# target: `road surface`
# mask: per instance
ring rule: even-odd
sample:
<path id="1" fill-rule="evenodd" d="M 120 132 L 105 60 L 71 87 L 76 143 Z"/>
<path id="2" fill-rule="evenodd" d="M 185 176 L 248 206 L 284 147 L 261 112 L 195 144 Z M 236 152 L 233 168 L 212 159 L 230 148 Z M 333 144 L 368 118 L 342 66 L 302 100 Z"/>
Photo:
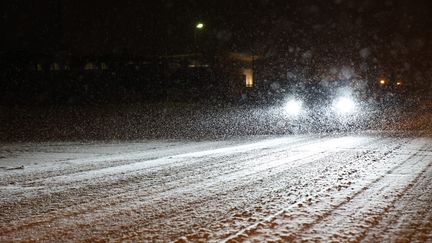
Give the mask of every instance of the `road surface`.
<path id="1" fill-rule="evenodd" d="M 428 135 L 404 135 L 371 132 L 357 135 L 306 135 L 247 137 L 216 141 L 153 140 L 136 142 L 88 143 L 3 144 L 0 149 L 0 242 L 23 241 L 136 241 L 153 242 L 220 241 L 224 242 L 247 241 L 297 241 L 301 240 L 371 242 L 393 241 L 432 242 L 432 137 Z"/>

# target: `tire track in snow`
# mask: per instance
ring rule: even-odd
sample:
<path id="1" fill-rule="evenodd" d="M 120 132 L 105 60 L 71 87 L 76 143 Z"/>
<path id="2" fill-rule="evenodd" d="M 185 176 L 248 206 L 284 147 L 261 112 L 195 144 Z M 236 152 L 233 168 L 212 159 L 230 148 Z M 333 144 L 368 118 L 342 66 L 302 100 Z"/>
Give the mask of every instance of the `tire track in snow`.
<path id="1" fill-rule="evenodd" d="M 177 142 L 177 144 L 167 143 L 165 147 L 158 148 L 159 145 L 147 147 L 144 151 L 134 151 L 115 153 L 108 153 L 103 149 L 100 151 L 97 150 L 88 157 L 71 159 L 64 159 L 57 161 L 53 161 L 35 166 L 30 170 L 26 170 L 15 173 L 4 174 L 0 179 L 0 185 L 9 185 L 11 182 L 16 183 L 26 183 L 34 181 L 58 177 L 65 175 L 69 176 L 72 174 L 81 174 L 86 172 L 95 171 L 112 167 L 121 166 L 129 164 L 138 163 L 146 160 L 150 161 L 174 156 L 178 156 L 186 153 L 189 154 L 196 152 L 201 152 L 210 148 L 213 150 L 222 149 L 228 147 L 240 147 L 246 143 L 235 140 L 224 143 L 211 141 L 199 142 L 188 142 L 184 144 Z M 311 136 L 297 136 L 290 138 L 290 142 L 306 140 Z M 42 152 L 47 149 L 42 146 L 40 149 L 36 147 L 29 150 L 35 152 Z M 249 144 L 259 146 L 259 141 L 252 140 Z M 284 140 L 284 138 L 265 139 L 268 140 Z M 103 148 L 107 145 L 102 144 L 101 147 Z M 95 152 L 103 154 L 96 155 Z M 96 146 L 94 143 L 89 146 Z M 66 147 L 66 151 L 71 150 Z M 61 154 L 61 152 L 51 152 Z M 27 148 L 25 151 L 30 152 Z M 81 144 L 83 147 L 85 144 Z M 13 146 L 10 150 L 14 148 Z"/>
<path id="2" fill-rule="evenodd" d="M 412 183 L 412 187 L 407 188 L 406 192 L 403 193 L 389 210 L 387 214 L 383 216 L 381 221 L 367 232 L 367 234 L 363 241 L 370 242 L 382 242 L 386 239 L 393 238 L 395 242 L 432 242 L 432 212 L 431 208 L 432 202 L 432 196 L 430 192 L 432 192 L 432 166 L 430 166 L 424 170 L 422 176 Z"/>
<path id="3" fill-rule="evenodd" d="M 321 141 L 317 142 L 319 143 L 323 142 Z M 197 190 L 195 188 L 191 190 Z"/>
<path id="4" fill-rule="evenodd" d="M 85 173 L 81 178 L 74 178 L 74 174 L 68 175 L 65 181 L 57 177 L 52 181 L 48 179 L 36 183 L 33 181 L 26 184 L 31 186 L 34 190 L 30 192 L 27 190 L 17 190 L 17 192 L 7 192 L 7 197 L 3 197 L 4 200 L 0 200 L 5 206 L 14 204 L 18 201 L 22 204 L 26 204 L 26 201 L 31 204 L 35 201 L 45 201 L 46 197 L 52 198 L 59 197 L 68 196 L 69 193 L 73 194 L 82 193 L 79 189 L 106 191 L 107 196 L 112 194 L 111 189 L 120 188 L 124 188 L 126 183 L 137 183 L 144 180 L 153 187 L 161 183 L 155 183 L 153 180 L 158 177 L 166 177 L 170 170 L 181 168 L 181 174 L 177 173 L 172 177 L 177 180 L 181 176 L 187 177 L 192 175 L 184 174 L 185 170 L 185 166 L 189 167 L 187 172 L 193 172 L 205 162 L 205 166 L 217 166 L 217 163 L 221 163 L 225 160 L 219 161 L 215 160 L 208 156 L 204 158 L 195 158 L 192 160 L 186 156 L 177 157 L 168 157 L 160 158 L 156 161 L 161 161 L 165 164 L 158 166 L 148 165 L 153 161 L 142 161 L 138 163 L 132 163 L 142 166 L 133 167 L 127 165 L 109 168 L 112 173 L 98 178 L 91 178 L 92 172 Z M 294 144 L 306 145 L 302 142 L 307 141 L 307 145 L 310 141 L 302 139 L 295 139 L 284 145 Z M 235 156 L 241 158 L 245 152 L 237 152 L 230 156 L 226 155 L 228 160 Z M 256 151 L 250 157 L 252 159 L 254 155 L 261 156 Z M 248 162 L 244 158 L 242 162 Z M 127 168 L 122 170 L 121 168 Z"/>
<path id="5" fill-rule="evenodd" d="M 185 237 L 188 239 L 192 239 L 192 241 L 197 241 L 201 240 L 202 241 L 206 241 L 208 240 L 208 233 L 203 234 L 206 235 L 207 235 L 207 239 L 206 237 L 201 238 L 193 236 L 195 235 Z M 282 171 L 284 172 L 282 173 L 275 178 L 274 179 L 275 181 L 280 180 L 283 175 L 286 176 L 286 171 Z M 248 215 L 250 213 L 246 211 L 243 212 L 245 213 L 238 213 L 237 215 L 245 215 L 251 219 Z M 140 237 L 134 238 L 132 237 L 133 240 L 143 240 L 143 238 L 138 238 Z M 217 235 L 213 234 L 212 237 L 219 237 L 224 234 L 221 234 Z M 322 179 L 322 176 L 319 176 L 314 179 Z M 123 239 L 127 239 L 129 240 L 131 238 L 121 238 Z M 273 192 L 268 195 L 265 196 L 271 196 L 271 195 Z M 344 159 L 348 159 L 351 157 L 346 157 L 348 158 L 344 158 Z M 247 222 L 247 218 L 243 219 Z M 316 161 L 317 163 L 323 161 Z M 344 160 L 342 160 L 342 163 L 344 163 Z M 230 229 L 234 229 L 236 228 L 232 228 Z M 331 159 L 331 157 L 328 158 Z M 282 204 L 284 203 L 282 202 L 281 202 Z M 214 229 L 215 228 L 211 229 L 214 230 Z M 136 233 L 136 231 L 133 232 Z M 365 153 L 364 155 L 366 155 Z M 271 177 L 273 178 L 273 176 Z M 285 189 L 287 189 L 286 187 Z M 295 200 L 297 200 L 296 198 Z M 236 217 L 238 216 L 234 216 Z M 261 209 L 260 210 L 261 212 Z M 265 218 L 265 215 L 264 216 Z M 226 228 L 225 229 L 226 231 Z M 235 230 L 234 231 L 235 233 Z M 192 238 L 189 238 L 190 237 Z"/>
<path id="6" fill-rule="evenodd" d="M 45 191 L 40 191 L 34 192 L 37 196 L 33 198 L 27 192 L 24 197 L 31 202 L 39 200 L 44 200 L 48 195 L 50 198 L 67 196 L 72 187 L 75 192 L 81 188 L 106 191 L 106 195 L 112 195 L 111 190 L 117 187 L 125 188 L 125 183 L 129 184 L 136 183 L 146 180 L 139 186 L 146 187 L 150 186 L 155 187 L 167 183 L 166 177 L 173 181 L 177 181 L 193 176 L 196 170 L 211 169 L 216 167 L 220 170 L 220 164 L 225 165 L 230 171 L 237 170 L 244 163 L 251 161 L 252 158 L 259 158 L 267 155 L 271 151 L 259 149 L 248 155 L 247 152 L 237 152 L 231 155 L 224 154 L 223 156 L 189 157 L 183 155 L 179 158 L 168 157 L 158 159 L 162 161 L 168 160 L 168 163 L 160 166 L 148 166 L 146 161 L 141 162 L 143 168 L 123 170 L 115 168 L 115 174 L 106 176 L 97 180 L 85 178 L 82 180 L 75 178 L 70 182 L 65 182 L 57 178 L 57 184 L 49 181 L 36 186 L 45 186 Z M 279 153 L 284 150 L 278 147 L 290 145 L 294 147 L 305 146 L 314 142 L 301 139 L 291 141 L 288 143 L 281 144 L 276 147 L 272 148 L 272 153 Z M 13 204 L 17 203 L 13 199 L 13 192 L 8 194 L 7 201 L 4 205 Z M 236 160 L 235 169 L 226 161 Z M 154 178 L 164 177 L 164 181 L 159 182 L 155 182 Z M 173 170 L 177 170 L 175 175 L 168 174 L 167 170 Z M 120 192 L 116 194 L 128 193 L 127 189 Z M 20 203 L 25 204 L 25 201 L 20 201 Z M 39 194 L 43 194 L 42 198 Z M 73 175 L 69 175 L 71 178 Z"/>
<path id="7" fill-rule="evenodd" d="M 240 239 L 248 236 L 247 235 L 246 232 L 255 232 L 258 227 L 264 225 L 264 223 L 269 222 L 273 220 L 277 217 L 284 213 L 288 208 L 292 208 L 298 206 L 297 202 L 293 204 L 291 204 L 281 210 L 279 210 L 275 213 L 270 215 L 259 221 L 248 226 L 233 234 L 227 235 L 224 239 L 223 241 L 227 242 L 231 241 L 235 239 Z M 398 143 L 397 141 L 397 145 L 394 147 L 387 148 L 385 152 L 382 155 L 377 158 L 376 157 L 372 160 L 376 162 L 388 156 L 391 152 L 396 150 L 400 148 L 402 146 L 399 141 Z M 318 192 L 318 194 L 326 194 L 323 192 L 330 191 L 335 186 L 331 186 L 326 188 L 325 188 Z M 371 147 L 374 147 L 382 142 L 382 140 L 377 140 L 374 144 L 370 144 Z M 302 202 L 306 205 L 308 204 L 307 200 L 308 199 L 304 198 L 301 200 L 297 200 L 301 202 Z M 359 160 L 362 158 L 355 158 L 355 160 Z M 340 189 L 341 188 L 336 189 L 339 191 Z M 386 143 L 382 143 L 384 144 L 389 145 Z M 347 161 L 349 161 L 349 157 Z M 344 162 L 344 160 L 341 161 Z"/>
<path id="8" fill-rule="evenodd" d="M 404 163 L 388 173 L 378 180 L 374 181 L 374 184 L 348 198 L 346 202 L 342 203 L 327 215 L 312 224 L 300 237 L 308 238 L 312 236 L 321 240 L 350 240 L 361 241 L 366 235 L 369 229 L 376 225 L 400 197 L 408 191 L 412 187 L 412 183 L 418 180 L 423 174 L 425 169 L 416 174 L 413 180 L 406 181 L 409 184 L 394 183 L 395 178 L 387 174 L 392 174 L 399 169 L 405 169 L 405 173 L 409 173 L 410 168 L 425 160 L 426 156 L 419 156 L 417 152 L 410 157 Z M 347 218 L 350 218 L 349 229 L 344 225 Z M 431 161 L 425 163 L 427 167 L 431 167 Z M 366 201 L 365 194 L 370 195 Z M 387 193 L 387 195 L 382 195 L 382 193 Z M 333 235 L 328 235 L 333 231 Z"/>
<path id="9" fill-rule="evenodd" d="M 106 198 L 101 198 L 96 201 L 108 200 L 112 200 L 112 198 L 117 198 L 121 201 L 127 201 L 129 197 L 136 197 L 136 191 L 140 190 L 135 187 L 138 185 L 133 185 L 134 186 L 130 191 L 128 190 L 122 193 L 118 193 L 113 196 L 111 192 L 110 194 L 108 189 L 107 193 L 108 193 Z M 316 143 L 321 143 L 322 140 L 317 141 L 315 140 L 309 140 L 305 143 L 303 143 L 304 140 L 300 141 L 295 141 L 294 146 L 295 147 L 307 146 Z M 191 157 L 188 157 L 182 154 L 181 157 L 185 157 L 185 160 L 182 162 L 187 162 L 199 165 L 200 162 L 202 162 L 202 158 L 197 156 L 196 160 L 190 161 Z M 42 205 L 51 199 L 51 195 L 46 195 L 46 197 L 43 197 L 39 200 L 41 205 Z M 251 154 L 251 156 L 246 158 L 241 161 L 245 162 L 253 162 L 253 160 L 249 160 L 257 156 L 256 152 Z M 96 193 L 95 189 L 97 190 L 107 186 L 98 182 L 100 188 L 95 188 L 88 193 L 91 194 Z M 66 192 L 65 194 L 61 194 L 58 199 L 60 203 L 63 199 L 62 196 L 69 196 Z M 29 203 L 31 208 L 34 204 L 35 198 L 31 198 Z M 95 201 L 89 203 L 91 208 L 98 209 L 97 206 L 92 205 Z M 228 162 L 234 158 L 228 157 L 227 159 L 221 162 Z M 176 160 L 170 160 L 169 163 L 170 164 L 176 163 Z M 278 146 L 290 145 L 288 144 L 280 144 L 279 142 Z M 263 154 L 264 155 L 271 151 L 264 151 Z M 152 180 L 144 183 L 152 184 Z M 115 171 L 119 174 L 125 171 Z M 8 214 L 11 212 L 3 211 Z M 260 144 L 262 145 L 265 143 L 261 142 Z M 165 158 L 161 158 L 162 162 Z M 195 152 L 190 154 L 195 155 Z M 142 165 L 146 168 L 148 166 Z M 239 152 L 236 150 L 236 154 Z M 240 153 L 240 157 L 243 155 Z M 79 203 L 78 206 L 82 206 Z M 22 210 L 22 208 L 18 208 L 18 209 Z M 18 214 L 16 212 L 12 214 Z M 299 142 L 300 144 L 295 145 Z M 123 184 L 119 186 L 124 186 Z M 145 186 L 144 184 L 140 186 Z M 261 149 L 263 146 L 260 146 Z M 204 152 L 205 155 L 207 152 Z M 2 206 L 5 208 L 5 205 Z M 61 183 L 61 179 L 59 182 Z M 28 209 L 24 209 L 24 211 Z M 203 154 L 203 152 L 200 153 Z M 226 156 L 226 154 L 223 155 Z M 148 194 L 151 195 L 151 193 Z"/>
<path id="10" fill-rule="evenodd" d="M 195 191 L 197 190 L 192 190 Z M 332 152 L 334 152 L 333 150 Z M 142 206 L 142 205 L 141 204 L 141 206 Z"/>
<path id="11" fill-rule="evenodd" d="M 280 171 L 280 173 L 281 173 L 285 171 L 290 167 L 287 167 Z M 192 188 L 191 192 L 195 192 L 197 191 L 196 187 L 195 189 Z M 112 232 L 114 233 L 112 233 L 113 236 L 117 235 L 117 237 L 118 237 L 117 233 Z M 245 181 L 243 179 L 243 183 L 244 182 L 247 184 L 249 183 L 249 181 Z M 105 206 L 104 205 L 98 204 L 96 205 L 101 207 Z M 105 205 L 106 206 L 111 210 L 112 208 L 111 209 L 110 205 Z M 128 210 L 124 208 L 122 208 L 124 209 L 120 208 L 119 210 Z M 116 215 L 112 216 L 114 218 L 120 215 Z M 274 175 L 274 172 L 273 174 L 269 174 L 269 176 Z M 335 153 L 335 151 L 331 151 L 331 153 Z M 82 220 L 77 223 L 84 222 Z M 270 149 L 269 153 L 273 152 Z M 97 221 L 90 221 L 93 222 L 97 223 Z M 172 192 L 171 195 L 175 196 Z M 141 204 L 142 205 L 137 205 L 138 207 L 143 205 Z M 127 206 L 127 202 L 125 206 L 126 208 Z M 234 189 L 237 190 L 239 189 Z M 138 196 L 140 195 L 135 195 Z M 90 215 L 93 216 L 95 215 Z M 101 223 L 100 221 L 99 223 Z M 96 223 L 95 225 L 97 225 Z M 59 235 L 61 235 L 60 233 Z M 67 228 L 67 225 L 66 226 Z M 133 228 L 133 225 L 132 226 Z"/>
<path id="12" fill-rule="evenodd" d="M 266 146 L 266 142 L 261 141 L 259 142 L 253 142 L 249 144 L 243 144 L 232 146 L 227 146 L 220 148 L 205 147 L 204 150 L 194 151 L 197 148 L 189 149 L 193 151 L 181 151 L 181 153 L 162 156 L 157 155 L 161 152 L 148 151 L 138 152 L 123 154 L 103 155 L 95 157 L 76 159 L 60 163 L 54 163 L 46 170 L 39 171 L 38 169 L 29 172 L 25 171 L 18 173 L 4 176 L 1 183 L 6 186 L 11 182 L 18 183 L 22 182 L 26 185 L 47 181 L 58 181 L 65 185 L 65 178 L 69 180 L 73 174 L 81 178 L 91 174 L 93 179 L 95 175 L 92 172 L 98 173 L 105 177 L 109 172 L 116 173 L 113 169 L 120 170 L 123 168 L 124 172 L 128 172 L 127 168 L 131 170 L 138 169 L 131 166 L 142 164 L 142 167 L 146 169 L 153 167 L 169 166 L 176 161 L 169 158 L 186 158 L 191 155 L 207 154 L 210 155 L 224 150 L 226 154 L 247 151 L 252 151 Z M 288 139 L 284 138 L 269 139 L 264 141 L 281 141 L 280 145 L 286 144 L 287 145 L 307 141 L 311 138 L 307 136 L 301 136 Z M 75 182 L 80 178 L 76 178 L 70 182 Z M 10 181 L 3 181 L 9 177 Z M 198 142 L 196 147 L 200 147 Z M 37 176 L 34 178 L 28 176 L 30 176 Z"/>
<path id="13" fill-rule="evenodd" d="M 383 182 L 383 188 L 389 185 L 385 183 L 388 175 L 402 167 L 409 170 L 413 164 L 408 163 L 410 162 L 417 163 L 427 156 L 418 154 L 422 152 L 418 152 L 401 154 L 401 157 L 406 156 L 401 162 L 368 184 L 360 188 L 353 193 L 346 194 L 346 199 L 336 204 L 333 202 L 321 203 L 321 207 L 326 208 L 320 212 L 313 211 L 320 205 L 314 205 L 310 207 L 303 208 L 297 205 L 293 205 L 267 218 L 266 220 L 253 225 L 225 239 L 225 243 L 234 240 L 261 240 L 265 239 L 294 241 L 300 239 L 307 239 L 313 241 L 319 240 L 330 241 L 335 240 L 337 241 L 360 240 L 356 238 L 352 239 L 353 236 L 359 236 L 351 231 L 349 236 L 345 235 L 334 238 L 324 238 L 320 237 L 335 228 L 339 226 L 332 217 L 339 214 L 335 212 L 341 209 L 347 205 L 353 204 L 354 200 L 365 200 L 362 196 L 368 192 L 373 187 Z M 331 225 L 325 227 L 317 225 L 325 221 L 331 222 Z M 321 233 L 312 233 L 308 236 L 304 234 L 313 230 L 319 230 Z M 347 217 L 340 217 L 341 224 L 346 224 Z M 427 140 L 422 147 L 430 147 Z M 417 172 L 416 179 L 420 176 Z M 289 222 L 296 222 L 295 224 Z"/>

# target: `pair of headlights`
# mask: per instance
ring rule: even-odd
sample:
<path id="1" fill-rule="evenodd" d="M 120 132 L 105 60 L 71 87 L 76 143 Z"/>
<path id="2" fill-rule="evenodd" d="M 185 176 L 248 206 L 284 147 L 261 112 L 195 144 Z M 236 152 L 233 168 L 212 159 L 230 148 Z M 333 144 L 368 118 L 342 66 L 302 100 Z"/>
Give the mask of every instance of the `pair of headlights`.
<path id="1" fill-rule="evenodd" d="M 331 109 L 338 114 L 343 115 L 353 113 L 356 109 L 356 103 L 351 97 L 347 97 L 343 96 L 337 98 L 332 102 Z M 285 103 L 284 108 L 284 110 L 288 115 L 293 116 L 297 116 L 301 114 L 304 110 L 304 106 L 302 101 L 298 99 L 290 99 Z"/>

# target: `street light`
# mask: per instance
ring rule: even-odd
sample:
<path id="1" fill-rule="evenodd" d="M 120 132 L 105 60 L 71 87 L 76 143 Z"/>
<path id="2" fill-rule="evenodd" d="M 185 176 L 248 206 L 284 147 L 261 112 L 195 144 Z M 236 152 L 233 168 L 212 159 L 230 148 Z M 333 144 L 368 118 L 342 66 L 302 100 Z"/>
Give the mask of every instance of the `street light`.
<path id="1" fill-rule="evenodd" d="M 195 51 L 194 49 L 195 54 L 197 53 L 199 49 L 198 45 L 197 36 L 197 32 L 200 32 L 204 27 L 204 23 L 202 22 L 197 22 L 194 30 L 194 47 Z M 196 58 L 197 58 L 196 56 L 193 64 L 195 66 L 197 66 L 197 62 Z"/>
<path id="2" fill-rule="evenodd" d="M 198 22 L 196 26 L 196 29 L 203 29 L 204 28 L 204 24 L 202 22 Z"/>

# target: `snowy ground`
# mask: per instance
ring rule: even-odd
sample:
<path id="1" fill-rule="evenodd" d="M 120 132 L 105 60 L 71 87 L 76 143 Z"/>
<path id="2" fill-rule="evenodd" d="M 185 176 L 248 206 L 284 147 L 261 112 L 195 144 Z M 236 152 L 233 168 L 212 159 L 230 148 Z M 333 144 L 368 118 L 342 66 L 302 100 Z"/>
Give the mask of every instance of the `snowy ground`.
<path id="1" fill-rule="evenodd" d="M 155 241 L 284 241 L 316 240 L 323 241 L 404 241 L 432 242 L 432 137 L 424 133 L 403 136 L 392 133 L 369 132 L 364 134 L 264 136 L 235 138 L 228 140 L 208 141 L 153 140 L 134 142 L 84 143 L 2 144 L 0 151 L 0 241 L 96 241 L 100 240 Z"/>

